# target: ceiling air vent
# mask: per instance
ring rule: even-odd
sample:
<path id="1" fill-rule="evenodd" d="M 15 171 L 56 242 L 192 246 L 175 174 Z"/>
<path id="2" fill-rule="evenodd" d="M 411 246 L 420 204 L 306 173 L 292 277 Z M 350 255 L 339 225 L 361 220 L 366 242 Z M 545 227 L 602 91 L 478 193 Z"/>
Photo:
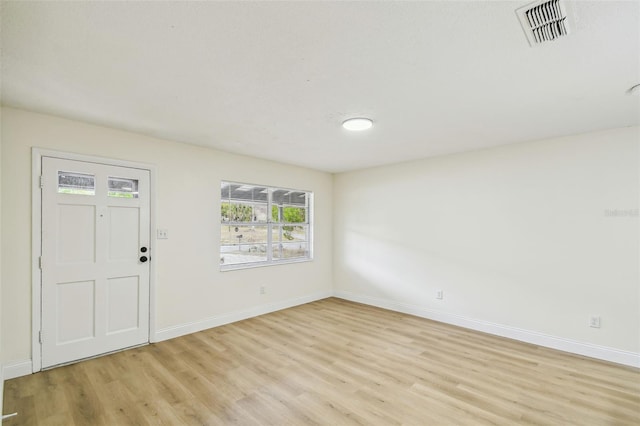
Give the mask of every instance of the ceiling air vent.
<path id="1" fill-rule="evenodd" d="M 516 10 L 518 16 L 523 29 L 531 47 L 569 34 L 569 24 L 566 4 L 561 0 L 549 0 L 545 1 L 537 1 Z"/>

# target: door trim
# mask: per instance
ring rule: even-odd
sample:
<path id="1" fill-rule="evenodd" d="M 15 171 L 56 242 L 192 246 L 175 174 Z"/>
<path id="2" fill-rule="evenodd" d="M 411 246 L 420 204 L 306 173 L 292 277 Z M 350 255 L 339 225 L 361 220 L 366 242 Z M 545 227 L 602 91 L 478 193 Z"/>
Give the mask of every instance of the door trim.
<path id="1" fill-rule="evenodd" d="M 32 227 L 32 253 L 31 257 L 32 283 L 32 304 L 31 341 L 32 373 L 42 371 L 41 343 L 39 337 L 41 329 L 41 308 L 42 304 L 41 295 L 42 276 L 39 263 L 42 252 L 42 204 L 40 182 L 40 177 L 42 173 L 42 157 L 48 157 L 140 169 L 150 171 L 150 245 L 154 260 L 150 262 L 149 281 L 149 343 L 156 342 L 156 294 L 155 290 L 157 254 L 155 241 L 156 217 L 156 167 L 152 164 L 128 161 L 102 157 L 86 155 L 33 147 L 32 152 L 32 206 L 31 211 Z"/>

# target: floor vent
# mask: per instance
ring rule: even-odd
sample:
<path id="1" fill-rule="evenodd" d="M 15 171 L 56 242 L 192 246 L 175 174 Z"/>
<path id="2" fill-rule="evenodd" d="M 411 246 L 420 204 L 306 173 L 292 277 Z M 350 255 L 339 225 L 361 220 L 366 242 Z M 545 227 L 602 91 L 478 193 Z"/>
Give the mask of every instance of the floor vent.
<path id="1" fill-rule="evenodd" d="M 570 31 L 568 14 L 566 4 L 561 0 L 548 0 L 544 1 L 537 1 L 515 10 L 530 45 L 533 46 L 546 42 L 568 35 Z"/>

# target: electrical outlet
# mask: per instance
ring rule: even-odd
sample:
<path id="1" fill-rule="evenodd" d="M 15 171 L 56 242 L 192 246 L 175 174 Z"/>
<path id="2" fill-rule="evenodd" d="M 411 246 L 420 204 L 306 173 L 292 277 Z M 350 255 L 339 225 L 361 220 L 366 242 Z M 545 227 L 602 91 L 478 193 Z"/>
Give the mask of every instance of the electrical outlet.
<path id="1" fill-rule="evenodd" d="M 266 294 L 266 287 L 263 285 L 264 286 L 260 286 L 260 294 Z"/>
<path id="2" fill-rule="evenodd" d="M 440 300 L 444 299 L 443 298 L 443 290 L 437 290 L 436 294 L 436 298 Z"/>
<path id="3" fill-rule="evenodd" d="M 589 325 L 593 328 L 600 328 L 601 326 L 601 317 L 599 316 L 591 316 L 590 319 Z"/>
<path id="4" fill-rule="evenodd" d="M 157 239 L 168 239 L 168 230 L 166 229 L 157 229 Z"/>

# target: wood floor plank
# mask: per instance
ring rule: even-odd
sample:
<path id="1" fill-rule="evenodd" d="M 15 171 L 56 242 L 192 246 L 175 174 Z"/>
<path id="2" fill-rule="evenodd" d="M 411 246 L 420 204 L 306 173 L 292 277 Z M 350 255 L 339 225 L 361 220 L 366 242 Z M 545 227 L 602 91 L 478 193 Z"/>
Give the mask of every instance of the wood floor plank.
<path id="1" fill-rule="evenodd" d="M 5 425 L 397 425 L 640 425 L 640 370 L 574 355 L 335 298 L 331 298 L 166 341 L 7 381 L 4 393 L 4 412 L 19 412 L 19 416 L 6 420 Z"/>

